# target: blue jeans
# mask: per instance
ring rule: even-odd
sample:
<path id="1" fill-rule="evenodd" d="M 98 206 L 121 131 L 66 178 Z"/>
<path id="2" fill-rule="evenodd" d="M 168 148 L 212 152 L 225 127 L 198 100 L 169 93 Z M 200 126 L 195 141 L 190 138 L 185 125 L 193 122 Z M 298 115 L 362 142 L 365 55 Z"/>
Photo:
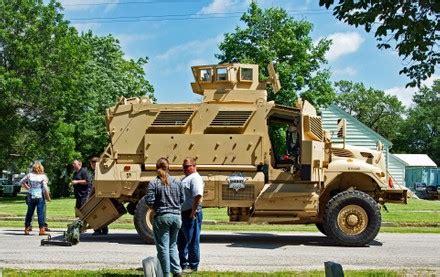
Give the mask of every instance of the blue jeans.
<path id="1" fill-rule="evenodd" d="M 174 214 L 163 214 L 155 217 L 153 221 L 154 241 L 155 239 L 156 248 L 158 253 L 157 256 L 160 262 L 164 276 L 169 276 L 170 272 L 173 273 L 178 273 L 182 271 L 180 265 L 178 252 L 177 247 L 177 235 L 180 228 L 182 224 L 181 222 L 180 215 Z"/>
<path id="2" fill-rule="evenodd" d="M 196 213 L 195 219 L 190 218 L 191 210 L 182 212 L 182 227 L 179 232 L 178 241 L 178 245 L 180 262 L 182 269 L 189 267 L 194 270 L 197 270 L 200 262 L 200 240 L 201 226 L 203 218 L 203 214 L 202 210 Z"/>
<path id="3" fill-rule="evenodd" d="M 44 198 L 35 199 L 31 199 L 28 195 L 29 198 L 27 200 L 28 207 L 25 219 L 25 227 L 29 227 L 31 224 L 35 209 L 36 207 L 37 211 L 39 227 L 43 229 L 45 222 L 45 216 L 44 212 L 45 206 L 45 202 Z"/>

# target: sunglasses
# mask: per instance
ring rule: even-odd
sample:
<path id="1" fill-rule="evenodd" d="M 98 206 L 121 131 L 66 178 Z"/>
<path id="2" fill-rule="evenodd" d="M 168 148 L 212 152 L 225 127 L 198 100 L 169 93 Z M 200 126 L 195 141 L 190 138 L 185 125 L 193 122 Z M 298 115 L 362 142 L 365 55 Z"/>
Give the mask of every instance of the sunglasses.
<path id="1" fill-rule="evenodd" d="M 195 165 L 191 164 L 185 164 L 184 163 L 183 168 L 185 168 L 185 169 Z"/>

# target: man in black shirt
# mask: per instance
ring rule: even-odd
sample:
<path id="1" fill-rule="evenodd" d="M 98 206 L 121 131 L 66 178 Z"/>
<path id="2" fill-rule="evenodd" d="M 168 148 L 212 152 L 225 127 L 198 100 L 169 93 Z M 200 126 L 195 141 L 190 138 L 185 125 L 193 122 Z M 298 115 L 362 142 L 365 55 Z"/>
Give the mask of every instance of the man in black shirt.
<path id="1" fill-rule="evenodd" d="M 72 164 L 74 171 L 72 180 L 70 184 L 74 187 L 74 194 L 76 199 L 76 203 L 75 206 L 78 210 L 81 206 L 83 206 L 87 200 L 89 192 L 90 186 L 90 177 L 88 172 L 87 169 L 82 167 L 82 162 L 78 160 L 74 160 Z"/>

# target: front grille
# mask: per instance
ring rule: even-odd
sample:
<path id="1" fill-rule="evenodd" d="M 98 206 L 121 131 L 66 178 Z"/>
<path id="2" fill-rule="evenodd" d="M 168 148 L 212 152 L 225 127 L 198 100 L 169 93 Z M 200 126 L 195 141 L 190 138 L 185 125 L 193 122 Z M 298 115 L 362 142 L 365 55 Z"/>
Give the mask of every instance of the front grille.
<path id="1" fill-rule="evenodd" d="M 254 186 L 255 185 L 246 185 L 244 189 L 241 189 L 237 191 L 234 189 L 229 188 L 229 185 L 225 184 L 223 185 L 222 186 L 222 200 L 254 200 L 255 193 Z"/>
<path id="2" fill-rule="evenodd" d="M 319 117 L 312 116 L 306 115 L 304 118 L 304 129 L 306 133 L 318 140 L 321 141 L 323 140 L 323 131 L 321 118 Z"/>

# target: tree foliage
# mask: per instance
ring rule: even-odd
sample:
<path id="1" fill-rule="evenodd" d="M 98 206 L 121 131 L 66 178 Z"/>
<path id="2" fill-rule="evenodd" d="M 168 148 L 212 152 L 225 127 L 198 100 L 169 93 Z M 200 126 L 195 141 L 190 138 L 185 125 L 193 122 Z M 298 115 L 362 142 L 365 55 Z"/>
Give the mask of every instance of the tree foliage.
<path id="1" fill-rule="evenodd" d="M 378 90 L 371 88 L 367 88 L 361 83 L 355 83 L 348 81 L 340 81 L 335 83 L 338 93 L 336 100 L 336 104 L 342 108 L 348 113 L 372 129 L 386 138 L 392 141 L 396 138 L 400 124 L 402 123 L 405 110 L 405 108 L 397 97 L 385 94 L 384 91 Z"/>
<path id="2" fill-rule="evenodd" d="M 440 162 L 440 80 L 435 80 L 433 86 L 429 88 L 425 86 L 420 89 L 413 97 L 413 101 L 415 104 L 410 110 L 408 116 L 399 129 L 399 133 L 393 147 L 396 152 L 428 154 L 439 166 Z"/>
<path id="3" fill-rule="evenodd" d="M 271 8 L 263 11 L 256 3 L 252 2 L 247 13 L 240 18 L 246 25 L 242 28 L 237 26 L 234 33 L 225 33 L 224 40 L 219 46 L 220 53 L 215 56 L 223 63 L 237 60 L 242 63 L 259 63 L 261 74 L 260 79 L 268 79 L 267 65 L 272 62 L 276 62 L 276 69 L 279 75 L 282 88 L 275 96 L 271 91 L 268 98 L 284 105 L 292 105 L 297 97 L 297 93 L 317 106 L 321 106 L 331 103 L 335 95 L 329 80 L 330 75 L 328 71 L 320 69 L 321 64 L 326 62 L 324 55 L 329 48 L 330 42 L 324 39 L 319 41 L 315 46 L 310 36 L 312 29 L 312 24 L 306 21 L 297 21 L 290 17 L 286 11 L 280 8 Z"/>
<path id="4" fill-rule="evenodd" d="M 411 80 L 407 85 L 412 87 L 421 85 L 421 81 L 425 80 L 433 74 L 440 61 L 439 41 L 440 37 L 440 1 L 370 1 L 366 0 L 352 1 L 340 1 L 336 5 L 333 0 L 320 0 L 320 6 L 324 5 L 327 8 L 334 4 L 333 14 L 338 19 L 356 27 L 363 26 L 367 32 L 375 29 L 375 36 L 378 41 L 378 49 L 387 49 L 392 47 L 391 41 L 394 41 L 397 52 L 403 59 L 408 61 L 408 64 L 398 73 L 407 75 Z"/>
<path id="5" fill-rule="evenodd" d="M 99 37 L 90 33 L 80 34 L 63 18 L 61 5 L 53 0 L 46 4 L 41 0 L 36 1 L 1 1 L 0 6 L 0 98 L 0 144 L 0 168 L 11 168 L 13 163 L 24 171 L 30 160 L 43 159 L 46 170 L 51 180 L 53 193 L 60 195 L 66 193 L 64 189 L 66 170 L 73 158 L 85 159 L 101 152 L 107 141 L 104 118 L 105 108 L 111 105 L 120 96 L 128 97 L 146 95 L 153 97 L 153 89 L 144 76 L 143 65 L 147 62 L 147 58 L 136 60 L 125 60 L 118 42 L 113 36 Z"/>

